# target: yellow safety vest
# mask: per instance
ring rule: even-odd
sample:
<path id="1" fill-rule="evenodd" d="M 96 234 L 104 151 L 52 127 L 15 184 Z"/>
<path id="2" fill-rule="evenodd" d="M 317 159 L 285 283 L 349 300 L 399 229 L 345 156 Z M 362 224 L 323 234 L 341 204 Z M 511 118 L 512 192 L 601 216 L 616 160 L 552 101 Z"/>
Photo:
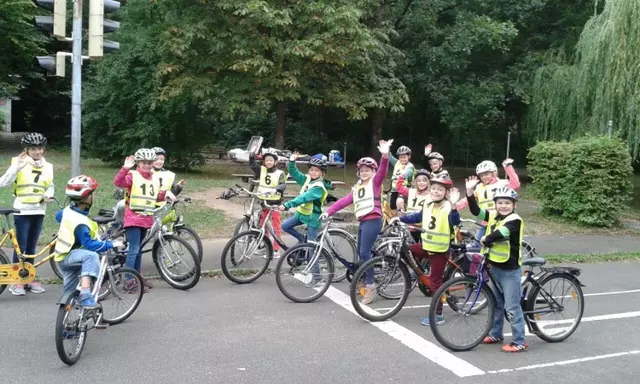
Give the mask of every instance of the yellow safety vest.
<path id="1" fill-rule="evenodd" d="M 272 201 L 276 201 L 281 199 L 281 194 L 277 193 L 276 189 L 279 184 L 280 179 L 284 173 L 282 170 L 277 169 L 272 172 L 268 172 L 268 170 L 265 166 L 261 166 L 261 170 L 258 189 L 258 193 L 262 193 L 266 194 L 268 193 L 273 195 L 263 200 Z"/>
<path id="2" fill-rule="evenodd" d="M 398 160 L 395 165 L 394 168 L 391 181 L 392 181 L 392 190 L 395 191 L 396 189 L 396 183 L 398 178 L 403 175 L 407 167 L 413 167 L 413 171 L 411 175 L 408 179 L 403 180 L 403 185 L 408 187 L 411 183 L 416 170 L 415 169 L 410 161 L 406 165 L 402 165 L 400 161 Z"/>
<path id="3" fill-rule="evenodd" d="M 71 209 L 71 207 L 66 207 L 63 211 L 62 218 L 56 242 L 55 252 L 59 254 L 55 256 L 55 260 L 59 262 L 63 260 L 71 250 L 76 241 L 74 231 L 78 225 L 86 225 L 90 230 L 91 237 L 95 239 L 98 229 L 98 224 L 86 216 Z"/>
<path id="4" fill-rule="evenodd" d="M 479 207 L 487 211 L 495 210 L 495 204 L 493 198 L 495 191 L 500 188 L 508 185 L 508 181 L 499 179 L 496 183 L 491 184 L 487 185 L 481 183 L 477 185 L 475 192 L 477 201 Z"/>
<path id="5" fill-rule="evenodd" d="M 371 178 L 368 183 L 364 186 L 360 181 L 352 188 L 352 192 L 354 208 L 354 212 L 357 219 L 358 219 L 370 213 L 374 210 L 376 200 L 380 201 L 380 197 L 374 196 L 373 182 Z"/>
<path id="6" fill-rule="evenodd" d="M 159 184 L 159 191 L 167 191 L 171 190 L 175 180 L 176 175 L 172 172 L 167 170 L 155 171 L 154 169 L 153 174 L 153 178 L 158 180 Z M 167 201 L 156 201 L 156 206 L 161 207 L 165 205 Z"/>
<path id="7" fill-rule="evenodd" d="M 129 172 L 132 174 L 132 185 L 128 200 L 128 204 L 131 210 L 137 213 L 142 214 L 151 215 L 156 207 L 157 196 L 160 191 L 160 187 L 159 180 L 154 177 L 150 180 L 144 178 L 138 171 L 133 170 Z"/>
<path id="8" fill-rule="evenodd" d="M 22 168 L 18 173 L 14 185 L 14 194 L 20 202 L 27 204 L 38 204 L 44 197 L 45 190 L 53 183 L 53 169 L 52 165 L 43 159 L 41 167 L 36 167 L 29 163 Z M 17 161 L 17 157 L 13 157 L 10 164 L 14 165 Z"/>
<path id="9" fill-rule="evenodd" d="M 504 240 L 493 243 L 488 250 L 489 254 L 489 260 L 498 263 L 504 263 L 508 261 L 510 256 L 510 244 L 509 239 L 504 239 Z M 514 212 L 505 217 L 500 221 L 496 221 L 497 212 L 490 212 L 487 228 L 487 235 L 503 226 L 508 222 L 516 220 L 522 220 L 520 216 Z M 518 253 L 519 251 L 518 260 L 520 266 L 521 264 L 521 248 L 524 226 L 523 221 L 520 227 Z M 488 249 L 483 248 L 482 252 L 486 253 Z"/>
<path id="10" fill-rule="evenodd" d="M 428 192 L 422 195 L 418 194 L 418 190 L 415 188 L 410 188 L 407 201 L 405 205 L 407 212 L 412 212 L 423 211 L 425 203 L 429 203 L 431 200 L 431 196 Z"/>
<path id="11" fill-rule="evenodd" d="M 301 189 L 299 195 L 302 195 L 307 192 L 310 188 L 317 187 L 321 187 L 324 192 L 321 198 L 320 205 L 322 207 L 325 201 L 328 194 L 325 187 L 322 178 L 311 181 L 311 177 L 307 175 L 306 180 Z M 304 215 L 311 215 L 313 212 L 313 201 L 305 203 L 297 208 L 297 212 L 298 212 Z"/>
<path id="12" fill-rule="evenodd" d="M 436 253 L 442 253 L 447 252 L 450 247 L 450 243 L 452 239 L 452 233 L 449 221 L 449 215 L 452 208 L 450 202 L 444 201 L 440 207 L 436 207 L 433 202 L 426 204 L 423 209 L 422 229 L 426 231 L 421 235 L 423 249 L 429 252 Z"/>

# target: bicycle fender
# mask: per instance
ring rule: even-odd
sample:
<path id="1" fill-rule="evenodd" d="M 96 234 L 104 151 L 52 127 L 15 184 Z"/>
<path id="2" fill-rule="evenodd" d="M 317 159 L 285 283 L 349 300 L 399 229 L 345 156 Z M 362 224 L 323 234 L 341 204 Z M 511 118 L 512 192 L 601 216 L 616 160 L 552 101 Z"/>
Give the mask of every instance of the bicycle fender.
<path id="1" fill-rule="evenodd" d="M 70 299 L 77 294 L 78 291 L 74 289 L 74 290 L 69 291 L 65 291 L 60 298 L 56 304 L 60 305 L 64 305 L 67 304 Z"/>

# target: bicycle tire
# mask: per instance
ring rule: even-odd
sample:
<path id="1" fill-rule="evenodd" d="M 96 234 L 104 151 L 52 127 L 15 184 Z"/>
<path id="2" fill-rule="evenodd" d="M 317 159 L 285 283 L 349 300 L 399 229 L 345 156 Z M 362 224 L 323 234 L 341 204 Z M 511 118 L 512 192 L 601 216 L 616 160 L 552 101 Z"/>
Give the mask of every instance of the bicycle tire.
<path id="1" fill-rule="evenodd" d="M 331 284 L 334 271 L 333 257 L 323 248 L 320 250 L 321 254 L 324 258 L 329 270 L 329 277 L 326 281 L 325 285 L 313 295 L 309 297 L 303 298 L 298 297 L 287 291 L 281 277 L 283 270 L 283 266 L 286 263 L 285 269 L 290 266 L 286 261 L 288 255 L 298 251 L 303 248 L 310 248 L 310 252 L 314 253 L 315 257 L 316 245 L 309 243 L 299 243 L 287 250 L 283 257 L 281 257 L 277 264 L 275 272 L 276 276 L 276 283 L 281 293 L 290 300 L 297 303 L 309 303 L 314 301 L 323 296 L 324 294 L 329 288 Z M 320 262 L 320 257 L 317 261 Z"/>
<path id="2" fill-rule="evenodd" d="M 51 268 L 54 273 L 60 280 L 64 280 L 61 268 L 60 269 L 59 263 L 54 259 L 56 258 L 52 258 L 49 260 L 50 266 Z M 55 247 L 51 247 L 50 250 L 49 255 L 55 253 Z"/>
<path id="3" fill-rule="evenodd" d="M 7 265 L 11 263 L 9 263 L 9 259 L 8 257 L 4 251 L 0 249 L 0 265 L 3 264 Z M 6 288 L 8 286 L 6 285 L 0 285 L 0 294 L 2 294 Z"/>
<path id="4" fill-rule="evenodd" d="M 73 356 L 67 356 L 63 343 L 65 338 L 63 333 L 64 329 L 64 321 L 69 309 L 75 307 L 75 300 L 80 293 L 76 291 L 75 295 L 70 296 L 66 302 L 59 304 L 56 320 L 55 329 L 55 338 L 56 348 L 59 358 L 66 364 L 70 366 L 76 363 L 79 359 L 86 344 L 86 338 L 87 332 L 86 327 L 84 330 L 80 330 L 79 343 Z"/>
<path id="5" fill-rule="evenodd" d="M 440 331 L 439 325 L 436 320 L 436 310 L 439 302 L 442 300 L 441 297 L 448 288 L 454 285 L 466 282 L 476 287 L 478 279 L 470 277 L 458 277 L 445 282 L 433 295 L 429 310 L 429 315 L 430 327 L 434 336 L 439 343 L 448 349 L 454 351 L 466 351 L 474 348 L 482 342 L 485 337 L 489 334 L 493 321 L 495 309 L 495 298 L 491 290 L 487 284 L 483 284 L 481 289 L 487 298 L 487 303 L 490 321 L 486 325 L 484 330 L 479 334 L 477 338 L 469 344 L 463 345 L 454 344 L 445 337 Z"/>
<path id="6" fill-rule="evenodd" d="M 264 265 L 258 270 L 256 274 L 251 276 L 247 279 L 242 279 L 232 275 L 227 264 L 227 260 L 226 255 L 229 253 L 231 257 L 235 260 L 235 251 L 234 253 L 235 244 L 241 237 L 250 235 L 255 236 L 259 236 L 259 231 L 255 230 L 250 230 L 248 231 L 242 232 L 233 237 L 228 241 L 223 250 L 221 256 L 221 269 L 226 278 L 237 284 L 245 284 L 253 282 L 262 276 L 266 271 L 273 257 L 273 245 L 266 235 L 262 239 L 262 241 L 265 245 L 267 254 L 266 256 Z"/>
<path id="7" fill-rule="evenodd" d="M 551 273 L 543 278 L 538 282 L 540 286 L 536 286 L 527 295 L 525 307 L 525 312 L 530 312 L 534 311 L 534 307 L 537 295 L 541 291 L 541 287 L 545 284 L 554 279 L 565 279 L 570 281 L 576 290 L 577 294 L 576 295 L 579 300 L 579 314 L 576 316 L 577 320 L 568 332 L 559 337 L 554 337 L 546 335 L 540 328 L 535 318 L 535 314 L 531 313 L 527 313 L 525 317 L 535 335 L 547 342 L 560 342 L 565 340 L 573 334 L 580 324 L 584 311 L 584 295 L 579 282 L 573 275 L 562 273 Z"/>
<path id="8" fill-rule="evenodd" d="M 529 244 L 526 240 L 523 240 L 521 246 L 521 250 L 522 260 L 531 258 L 536 257 L 537 257 L 537 252 L 536 252 L 534 247 Z"/>
<path id="9" fill-rule="evenodd" d="M 160 249 L 161 249 L 160 240 L 154 242 L 152 250 L 152 257 L 155 265 L 160 275 L 168 284 L 177 289 L 182 290 L 187 290 L 193 288 L 200 280 L 201 267 L 195 250 L 183 239 L 175 235 L 164 235 L 162 240 L 177 242 L 186 249 L 190 259 L 194 262 L 193 267 L 190 271 L 183 275 L 174 276 L 170 276 L 164 267 L 164 263 L 161 263 L 158 258 Z M 191 281 L 184 283 L 183 282 L 190 278 L 193 277 Z"/>
<path id="10" fill-rule="evenodd" d="M 251 229 L 250 227 L 249 218 L 245 216 L 243 216 L 243 217 L 237 224 L 234 230 L 233 236 L 235 236 L 240 233 L 245 232 Z"/>
<path id="11" fill-rule="evenodd" d="M 119 267 L 112 272 L 114 276 L 121 273 L 127 273 L 132 275 L 136 281 L 137 286 L 141 287 L 137 298 L 131 307 L 121 315 L 113 319 L 109 319 L 106 314 L 103 305 L 103 316 L 102 320 L 109 325 L 115 325 L 121 323 L 129 318 L 137 309 L 144 295 L 143 283 L 143 279 L 140 273 L 133 268 L 125 267 Z M 109 280 L 109 287 L 110 295 L 113 299 L 118 296 L 114 291 L 115 290 L 113 282 L 110 278 L 111 276 L 107 274 L 105 277 Z"/>
<path id="12" fill-rule="evenodd" d="M 181 237 L 180 233 L 186 233 L 193 238 L 196 244 L 196 247 L 192 247 L 196 252 L 199 262 L 201 263 L 203 259 L 203 247 L 202 240 L 199 235 L 195 230 L 190 227 L 186 225 L 180 225 L 175 227 L 175 233 L 180 237 Z"/>
<path id="13" fill-rule="evenodd" d="M 352 262 L 353 264 L 357 264 L 359 257 L 357 250 L 357 243 L 355 239 L 352 235 L 345 231 L 341 229 L 333 228 L 334 229 L 329 229 L 327 235 L 330 237 L 340 237 L 347 240 L 352 252 L 352 258 L 345 257 L 345 255 L 341 255 L 343 259 Z M 341 263 L 338 265 L 343 265 L 340 261 L 333 256 L 334 262 L 334 276 L 331 282 L 335 283 L 343 281 L 347 276 L 348 268 L 345 267 L 345 271 L 339 275 L 335 274 L 335 269 L 336 263 Z"/>
<path id="14" fill-rule="evenodd" d="M 353 281 L 350 285 L 350 297 L 352 305 L 358 314 L 365 319 L 374 322 L 386 320 L 396 315 L 402 308 L 406 302 L 410 293 L 412 284 L 409 272 L 405 264 L 394 257 L 390 256 L 377 256 L 361 264 L 360 266 L 353 276 Z M 364 275 L 368 268 L 375 268 L 376 263 L 380 263 L 384 261 L 390 264 L 396 264 L 405 281 L 403 293 L 395 307 L 390 311 L 384 314 L 376 315 L 371 311 L 367 311 L 362 308 L 360 302 L 358 302 L 358 286 L 357 282 L 364 277 Z"/>

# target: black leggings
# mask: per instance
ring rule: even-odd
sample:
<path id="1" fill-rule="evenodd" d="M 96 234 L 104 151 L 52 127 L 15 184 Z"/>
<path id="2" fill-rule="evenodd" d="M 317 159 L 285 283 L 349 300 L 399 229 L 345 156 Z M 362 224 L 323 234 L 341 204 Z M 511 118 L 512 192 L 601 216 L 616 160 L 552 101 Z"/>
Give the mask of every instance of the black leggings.
<path id="1" fill-rule="evenodd" d="M 397 200 L 399 193 L 397 192 L 391 192 L 390 195 L 390 199 L 389 204 L 391 209 L 393 210 L 397 210 L 396 200 Z"/>

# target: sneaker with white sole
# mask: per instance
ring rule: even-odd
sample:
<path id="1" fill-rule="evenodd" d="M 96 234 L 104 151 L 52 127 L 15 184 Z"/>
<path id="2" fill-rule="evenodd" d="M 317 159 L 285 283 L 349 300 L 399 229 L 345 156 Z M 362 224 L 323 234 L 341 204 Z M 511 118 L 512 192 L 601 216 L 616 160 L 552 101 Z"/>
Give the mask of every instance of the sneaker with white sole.
<path id="1" fill-rule="evenodd" d="M 377 294 L 377 292 L 375 284 L 369 284 L 365 285 L 365 290 L 364 297 L 361 302 L 362 304 L 366 305 L 371 304 L 374 300 Z"/>
<path id="2" fill-rule="evenodd" d="M 33 293 L 40 294 L 45 292 L 45 290 L 39 282 L 35 281 L 34 281 L 25 287 L 29 291 Z"/>
<path id="3" fill-rule="evenodd" d="M 18 296 L 24 296 L 26 293 L 24 287 L 25 286 L 21 284 L 17 284 L 9 287 L 9 290 L 13 295 Z"/>
<path id="4" fill-rule="evenodd" d="M 279 259 L 280 257 L 280 255 L 279 250 L 275 250 L 274 252 L 273 250 L 273 259 Z"/>

